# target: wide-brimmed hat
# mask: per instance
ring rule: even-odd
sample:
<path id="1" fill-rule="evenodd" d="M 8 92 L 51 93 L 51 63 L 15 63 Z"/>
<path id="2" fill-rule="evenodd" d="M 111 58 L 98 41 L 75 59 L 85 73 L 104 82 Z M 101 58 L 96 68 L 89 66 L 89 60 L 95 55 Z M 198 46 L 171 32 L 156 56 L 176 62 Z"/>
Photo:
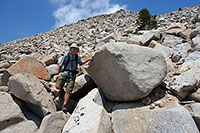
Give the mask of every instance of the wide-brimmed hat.
<path id="1" fill-rule="evenodd" d="M 76 43 L 72 43 L 70 46 L 70 48 L 77 48 L 78 49 L 79 48 L 77 44 Z"/>

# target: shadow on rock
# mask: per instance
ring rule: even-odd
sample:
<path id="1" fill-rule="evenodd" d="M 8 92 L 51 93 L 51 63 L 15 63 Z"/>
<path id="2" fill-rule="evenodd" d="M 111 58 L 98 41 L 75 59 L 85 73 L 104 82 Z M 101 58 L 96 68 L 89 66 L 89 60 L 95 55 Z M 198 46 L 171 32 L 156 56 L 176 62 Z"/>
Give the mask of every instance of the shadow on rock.
<path id="1" fill-rule="evenodd" d="M 28 121 L 29 120 L 30 120 L 34 122 L 37 126 L 39 128 L 42 121 L 42 118 L 33 113 L 33 112 L 26 107 L 26 104 L 28 104 L 23 101 L 17 98 L 13 95 L 12 96 L 12 97 L 15 102 L 20 108 L 22 111 L 22 112 Z M 41 109 L 37 108 L 38 113 L 39 112 L 42 112 Z M 27 105 L 31 106 L 33 105 L 29 104 Z"/>

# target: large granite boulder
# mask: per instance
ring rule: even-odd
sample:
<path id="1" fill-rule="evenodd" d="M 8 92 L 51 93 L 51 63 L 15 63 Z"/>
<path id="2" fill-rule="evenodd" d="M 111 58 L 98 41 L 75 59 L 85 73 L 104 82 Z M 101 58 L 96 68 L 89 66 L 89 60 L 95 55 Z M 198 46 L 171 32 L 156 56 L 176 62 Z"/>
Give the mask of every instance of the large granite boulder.
<path id="1" fill-rule="evenodd" d="M 25 118 L 19 106 L 15 103 L 10 94 L 4 92 L 0 92 L 1 101 L 0 102 L 0 133 L 1 131 L 1 130 L 7 127 L 16 123 L 21 122 L 25 120 Z"/>
<path id="2" fill-rule="evenodd" d="M 35 58 L 27 56 L 21 59 L 15 64 L 13 65 L 5 71 L 2 77 L 1 76 L 1 81 L 2 85 L 7 85 L 9 77 L 15 74 L 20 73 L 28 73 L 32 74 L 41 79 L 48 80 L 50 79 L 50 77 L 47 71 L 43 65 Z"/>
<path id="3" fill-rule="evenodd" d="M 180 106 L 177 102 L 175 102 L 173 97 L 166 96 L 166 100 L 162 101 L 165 103 L 164 107 L 159 105 L 159 107 L 156 106 L 156 108 L 152 109 L 148 106 L 144 106 L 139 103 L 122 103 L 117 105 L 113 108 L 112 117 L 112 128 L 114 133 L 187 133 L 197 133 L 199 132 L 197 127 L 189 112 L 184 108 Z"/>
<path id="4" fill-rule="evenodd" d="M 17 74 L 11 77 L 10 77 L 9 81 L 8 86 L 10 90 L 11 94 L 15 95 L 18 98 L 24 101 L 28 104 L 32 104 L 33 105 L 28 107 L 34 107 L 35 104 L 35 109 L 31 108 L 31 110 L 39 116 L 43 117 L 49 113 L 55 112 L 56 110 L 55 103 L 54 105 L 53 99 L 49 93 L 46 90 L 38 78 L 33 75 L 29 74 Z"/>
<path id="5" fill-rule="evenodd" d="M 35 122 L 29 121 L 23 121 L 18 123 L 17 123 L 6 128 L 0 131 L 2 133 L 36 133 L 38 130 L 37 126 L 33 123 Z"/>
<path id="6" fill-rule="evenodd" d="M 65 114 L 64 112 L 60 111 L 61 112 L 56 112 L 48 115 L 44 117 L 39 129 L 38 133 L 61 133 L 64 126 L 68 119 L 69 119 L 70 115 L 69 113 Z"/>
<path id="7" fill-rule="evenodd" d="M 184 107 L 189 111 L 193 118 L 199 130 L 200 130 L 200 103 L 193 103 L 189 104 L 186 104 Z"/>
<path id="8" fill-rule="evenodd" d="M 21 132 L 22 133 L 24 132 L 33 133 L 37 132 L 38 129 L 35 123 L 32 121 L 27 120 L 27 119 L 24 114 L 24 113 L 18 105 L 11 96 L 10 94 L 4 92 L 0 92 L 1 101 L 0 102 L 0 132 L 3 133 L 17 133 Z"/>
<path id="9" fill-rule="evenodd" d="M 110 133 L 112 132 L 111 125 L 110 117 L 109 115 L 104 108 L 103 105 L 101 94 L 100 95 L 99 89 L 93 89 L 89 94 L 79 101 L 78 105 L 77 106 L 69 119 L 65 125 L 63 129 L 62 133 L 76 133 L 80 132 L 89 133 Z"/>
<path id="10" fill-rule="evenodd" d="M 111 43 L 107 44 L 99 51 L 94 55 L 93 60 L 89 63 L 89 67 L 86 69 L 89 74 L 98 86 L 103 89 L 106 98 L 113 101 L 131 101 L 140 99 L 148 95 L 152 90 L 154 88 L 160 84 L 165 77 L 167 71 L 167 67 L 165 59 L 162 53 L 151 48 L 142 47 L 118 42 L 120 43 Z"/>

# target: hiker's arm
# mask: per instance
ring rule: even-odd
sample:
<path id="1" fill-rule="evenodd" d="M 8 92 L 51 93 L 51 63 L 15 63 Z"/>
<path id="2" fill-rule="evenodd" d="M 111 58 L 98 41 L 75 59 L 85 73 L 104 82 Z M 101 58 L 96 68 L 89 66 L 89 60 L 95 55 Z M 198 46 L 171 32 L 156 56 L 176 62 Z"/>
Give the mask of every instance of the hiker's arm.
<path id="1" fill-rule="evenodd" d="M 90 57 L 88 60 L 84 61 L 81 65 L 83 65 L 89 61 L 90 61 L 94 58 Z"/>
<path id="2" fill-rule="evenodd" d="M 60 65 L 58 65 L 57 72 L 58 75 L 60 73 L 60 69 L 61 69 Z"/>

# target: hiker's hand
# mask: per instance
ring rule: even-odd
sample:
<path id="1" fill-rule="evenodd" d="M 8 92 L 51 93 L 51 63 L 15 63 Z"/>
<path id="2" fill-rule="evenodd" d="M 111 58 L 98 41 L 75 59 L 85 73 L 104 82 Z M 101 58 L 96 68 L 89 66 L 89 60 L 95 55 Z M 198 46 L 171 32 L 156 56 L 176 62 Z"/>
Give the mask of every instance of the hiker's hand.
<path id="1" fill-rule="evenodd" d="M 90 61 L 94 59 L 92 58 L 91 56 L 88 60 Z"/>

